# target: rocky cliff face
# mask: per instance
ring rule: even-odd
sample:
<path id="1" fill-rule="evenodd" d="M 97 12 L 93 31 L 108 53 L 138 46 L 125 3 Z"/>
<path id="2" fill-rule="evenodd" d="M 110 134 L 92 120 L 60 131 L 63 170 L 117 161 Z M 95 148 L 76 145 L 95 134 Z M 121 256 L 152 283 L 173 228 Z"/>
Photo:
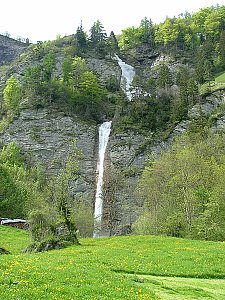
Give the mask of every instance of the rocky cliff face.
<path id="1" fill-rule="evenodd" d="M 81 150 L 82 154 L 80 165 L 80 179 L 74 182 L 72 188 L 74 194 L 78 197 L 82 196 L 86 199 L 94 206 L 96 183 L 96 172 L 98 153 L 98 126 L 87 121 L 82 121 L 75 116 L 71 117 L 57 110 L 51 109 L 40 109 L 36 110 L 28 109 L 23 109 L 17 119 L 13 121 L 5 132 L 0 137 L 0 142 L 7 144 L 12 141 L 16 141 L 18 145 L 22 148 L 28 160 L 32 164 L 42 164 L 49 174 L 57 174 L 65 161 L 70 151 L 72 140 L 76 140 L 77 147 Z M 105 235 L 125 234 L 129 232 L 133 223 L 137 218 L 143 205 L 136 192 L 137 184 L 143 169 L 149 151 L 153 154 L 157 155 L 171 144 L 175 137 L 186 131 L 189 125 L 191 119 L 195 119 L 201 114 L 210 115 L 220 105 L 224 102 L 224 95 L 219 92 L 207 98 L 204 104 L 194 106 L 189 113 L 189 120 L 184 121 L 177 125 L 174 131 L 166 141 L 152 145 L 149 137 L 137 134 L 131 131 L 127 132 L 117 133 L 112 129 L 105 158 L 104 187 L 103 193 L 104 199 L 103 229 L 102 234 Z M 99 75 L 102 81 L 105 82 L 113 75 L 120 81 L 121 71 L 117 63 L 109 60 L 102 60 L 94 58 L 88 58 L 87 63 L 89 68 L 96 71 Z M 154 61 L 161 60 L 157 53 L 152 53 L 151 55 L 143 56 L 144 61 L 137 62 L 136 68 L 139 68 L 146 77 Z M 225 115 L 216 115 L 215 128 L 225 128 Z M 20 66 L 15 70 L 16 74 L 20 74 Z M 19 47 L 18 53 L 24 50 Z M 2 52 L 0 48 L 0 62 Z M 60 66 L 57 71 L 60 75 Z M 141 65 L 146 65 L 143 70 Z"/>
<path id="2" fill-rule="evenodd" d="M 6 36 L 0 35 L 0 66 L 11 63 L 13 60 L 26 50 L 27 46 L 23 43 L 10 38 Z"/>
<path id="3" fill-rule="evenodd" d="M 143 151 L 147 141 L 145 136 L 138 135 L 133 132 L 121 133 L 120 134 L 112 132 L 109 141 L 106 155 L 105 164 L 104 198 L 103 235 L 118 235 L 130 233 L 131 226 L 137 218 L 143 203 L 138 198 L 136 191 L 138 180 L 142 172 L 147 155 L 146 151 Z"/>
<path id="4" fill-rule="evenodd" d="M 35 165 L 39 164 L 43 166 L 49 174 L 57 174 L 69 154 L 72 140 L 76 139 L 76 144 L 78 148 L 82 153 L 80 164 L 80 178 L 71 185 L 76 199 L 81 196 L 94 206 L 96 183 L 96 172 L 98 153 L 98 126 L 82 121 L 75 117 L 67 116 L 63 113 L 56 110 L 40 109 L 37 110 L 23 109 L 18 118 L 13 121 L 5 132 L 0 138 L 0 141 L 5 144 L 15 141 L 22 149 L 29 163 Z M 106 154 L 104 178 L 104 203 L 103 230 L 102 234 L 106 235 L 123 234 L 129 232 L 131 224 L 136 220 L 142 203 L 140 203 L 135 194 L 135 190 L 139 176 L 144 166 L 146 155 L 142 150 L 146 142 L 146 138 L 131 132 L 119 134 L 112 131 Z"/>
<path id="5" fill-rule="evenodd" d="M 46 169 L 48 173 L 57 174 L 65 161 L 70 151 L 71 142 L 75 139 L 78 149 L 82 151 L 82 156 L 80 164 L 80 179 L 73 183 L 73 192 L 78 197 L 82 196 L 94 206 L 96 183 L 96 170 L 98 154 L 98 127 L 97 125 L 82 121 L 79 118 L 68 116 L 57 110 L 40 109 L 36 110 L 24 109 L 0 138 L 1 142 L 6 144 L 12 141 L 16 141 L 23 150 L 29 162 L 33 164 L 42 164 Z M 129 233 L 131 226 L 138 216 L 142 208 L 142 201 L 138 197 L 136 190 L 137 184 L 143 169 L 149 150 L 153 155 L 157 155 L 171 144 L 175 137 L 181 134 L 187 130 L 190 120 L 180 122 L 166 141 L 151 146 L 150 137 L 139 135 L 133 132 L 116 133 L 113 129 L 110 136 L 105 159 L 104 184 L 103 228 L 102 235 L 119 235 Z M 224 96 L 219 93 L 212 96 L 208 97 L 208 101 L 202 106 L 201 113 L 210 114 L 221 104 L 224 102 Z M 216 118 L 214 128 L 225 129 L 225 116 L 222 114 Z M 192 118 L 196 118 L 200 111 L 196 105 L 190 112 Z"/>
<path id="6" fill-rule="evenodd" d="M 110 59 L 106 60 L 107 59 L 90 58 L 86 58 L 86 62 L 89 69 L 95 71 L 102 82 L 107 82 L 112 76 L 115 77 L 120 83 L 121 71 L 121 70 L 116 61 L 116 59 L 114 63 L 114 61 Z"/>
<path id="7" fill-rule="evenodd" d="M 59 111 L 43 109 L 35 110 L 26 109 L 20 112 L 20 116 L 14 121 L 0 138 L 2 143 L 7 144 L 12 141 L 15 141 L 20 146 L 31 164 L 39 164 L 43 166 L 49 174 L 57 174 L 59 171 L 70 152 L 71 143 L 75 139 L 77 147 L 81 152 L 81 161 L 80 163 L 81 175 L 79 180 L 73 183 L 74 193 L 78 196 L 83 196 L 91 202 L 95 201 L 94 200 L 96 163 L 97 135 L 97 130 L 95 125 L 82 122 L 78 118 L 74 118 L 65 115 Z"/>

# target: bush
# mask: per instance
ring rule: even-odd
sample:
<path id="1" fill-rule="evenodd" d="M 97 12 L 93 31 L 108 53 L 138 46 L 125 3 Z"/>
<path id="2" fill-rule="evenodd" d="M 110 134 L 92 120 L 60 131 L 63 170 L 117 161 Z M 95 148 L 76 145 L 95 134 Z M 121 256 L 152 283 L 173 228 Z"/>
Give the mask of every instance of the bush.
<path id="1" fill-rule="evenodd" d="M 53 227 L 51 224 L 51 223 L 48 212 L 46 211 L 41 210 L 37 209 L 38 210 L 33 210 L 29 215 L 29 227 L 31 235 L 33 241 L 38 242 L 36 241 L 41 241 L 45 239 L 53 233 Z"/>
<path id="2" fill-rule="evenodd" d="M 180 213 L 175 213 L 171 215 L 170 215 L 166 218 L 165 227 L 166 227 L 165 229 L 166 235 L 176 237 L 184 237 L 185 233 L 185 221 L 184 216 Z"/>

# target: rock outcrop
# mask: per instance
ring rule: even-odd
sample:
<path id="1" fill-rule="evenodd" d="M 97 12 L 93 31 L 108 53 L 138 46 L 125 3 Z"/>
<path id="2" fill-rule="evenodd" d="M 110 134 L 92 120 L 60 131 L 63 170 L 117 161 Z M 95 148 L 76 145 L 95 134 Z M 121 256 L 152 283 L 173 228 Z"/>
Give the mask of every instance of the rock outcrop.
<path id="1" fill-rule="evenodd" d="M 10 38 L 6 36 L 0 35 L 0 66 L 11 63 L 13 60 L 26 50 L 27 46 L 27 45 L 23 43 Z"/>
<path id="2" fill-rule="evenodd" d="M 146 137 L 133 133 L 135 132 L 119 133 L 112 133 L 109 140 L 105 161 L 104 196 L 103 235 L 121 235 L 129 233 L 131 226 L 138 216 L 143 203 L 138 198 L 136 191 L 137 184 L 141 173 L 142 173 L 147 155 L 146 146 L 149 142 Z"/>
<path id="3" fill-rule="evenodd" d="M 97 73 L 98 76 L 102 82 L 106 82 L 111 78 L 109 77 L 114 77 L 116 78 L 118 82 L 120 82 L 121 72 L 121 71 L 116 61 L 117 60 L 113 61 L 112 59 L 105 60 L 107 59 L 91 58 L 86 58 L 86 62 L 89 69 L 92 70 Z"/>
<path id="4" fill-rule="evenodd" d="M 40 109 L 36 110 L 26 109 L 20 112 L 20 116 L 11 123 L 3 135 L 1 135 L 0 139 L 2 143 L 7 144 L 14 141 L 20 146 L 28 160 L 32 164 L 39 164 L 43 166 L 49 174 L 57 174 L 70 153 L 70 148 L 73 140 L 76 141 L 77 148 L 81 151 L 80 172 L 80 179 L 73 183 L 74 194 L 75 192 L 77 196 L 85 196 L 89 201 L 93 202 L 94 198 L 96 169 L 97 133 L 96 125 L 86 122 L 86 123 L 77 118 L 64 115 L 64 113 L 54 110 Z"/>

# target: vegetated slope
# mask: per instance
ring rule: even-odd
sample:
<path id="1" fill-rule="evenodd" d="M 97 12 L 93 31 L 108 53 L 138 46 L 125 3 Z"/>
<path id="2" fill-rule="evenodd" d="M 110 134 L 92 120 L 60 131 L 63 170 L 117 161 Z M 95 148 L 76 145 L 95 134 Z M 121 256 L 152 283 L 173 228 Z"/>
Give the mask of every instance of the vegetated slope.
<path id="1" fill-rule="evenodd" d="M 163 23 L 155 25 L 149 20 L 143 19 L 139 27 L 123 30 L 118 44 L 114 33 L 107 37 L 101 24 L 97 22 L 93 25 L 90 37 L 85 33 L 81 25 L 74 35 L 53 41 L 30 46 L 29 51 L 8 68 L 8 72 L 1 81 L 5 82 L 12 74 L 5 87 L 4 99 L 0 115 L 0 131 L 5 133 L 1 136 L 3 144 L 15 140 L 32 159 L 31 147 L 41 159 L 39 163 L 49 168 L 44 156 L 57 167 L 62 164 L 61 156 L 70 148 L 66 141 L 76 137 L 78 144 L 81 144 L 78 137 L 81 133 L 75 127 L 82 127 L 82 142 L 83 148 L 90 149 L 93 155 L 88 164 L 91 175 L 81 171 L 82 177 L 88 179 L 91 187 L 88 193 L 89 207 L 93 208 L 95 177 L 95 154 L 97 135 L 96 124 L 108 119 L 114 119 L 111 137 L 111 149 L 108 145 L 111 169 L 108 168 L 109 177 L 108 182 L 108 206 L 106 223 L 110 226 L 110 234 L 123 234 L 129 230 L 138 210 L 144 204 L 138 202 L 133 193 L 144 165 L 144 161 L 151 149 L 152 143 L 167 138 L 180 122 L 190 118 L 189 112 L 195 107 L 198 112 L 193 118 L 202 118 L 202 103 L 207 100 L 199 91 L 199 86 L 205 83 L 207 85 L 205 94 L 211 94 L 211 89 L 208 85 L 217 72 L 224 71 L 224 6 L 217 6 L 201 10 L 195 14 L 185 14 L 173 19 L 167 18 Z M 127 100 L 119 85 L 120 73 L 119 67 L 113 58 L 116 52 L 125 60 L 134 65 L 137 72 L 133 85 L 133 101 Z M 86 143 L 86 131 L 82 125 L 76 126 L 72 120 L 75 114 L 86 120 L 92 120 L 93 124 L 90 142 Z M 216 117 L 224 116 L 224 109 L 223 105 Z M 58 110 L 63 113 L 61 126 L 58 117 Z M 61 150 L 61 155 L 52 156 L 54 151 Z M 64 133 L 62 127 L 66 129 L 66 139 L 60 139 Z M 87 193 L 86 180 L 82 192 Z M 215 17 L 219 21 L 209 26 Z M 211 102 L 217 102 L 217 97 L 211 97 Z M 49 117 L 52 110 L 56 111 L 53 117 Z M 104 80 L 100 74 L 107 74 Z M 66 150 L 62 149 L 61 145 L 66 145 Z M 51 151 L 45 151 L 48 145 Z M 48 198 L 44 195 L 44 201 Z"/>
<path id="2" fill-rule="evenodd" d="M 11 239 L 11 243 L 7 243 L 9 248 L 14 254 L 1 256 L 1 266 L 0 289 L 1 297 L 8 300 L 16 297 L 20 299 L 103 299 L 204 299 L 213 299 L 222 300 L 225 296 L 225 270 L 224 263 L 225 247 L 223 242 L 207 242 L 193 241 L 168 237 L 143 236 L 117 237 L 97 239 L 81 239 L 81 246 L 75 246 L 60 250 L 51 251 L 40 254 L 29 254 L 25 253 L 18 255 L 16 247 L 18 234 L 15 229 L 7 228 L 0 226 L 0 245 L 4 244 L 5 235 L 4 230 Z M 24 245 L 20 245 L 21 251 Z"/>
<path id="3" fill-rule="evenodd" d="M 0 34 L 0 66 L 10 63 L 17 57 L 26 50 L 27 47 L 29 43 L 26 44 L 22 42 L 18 41 L 15 40 L 6 36 L 4 36 Z"/>

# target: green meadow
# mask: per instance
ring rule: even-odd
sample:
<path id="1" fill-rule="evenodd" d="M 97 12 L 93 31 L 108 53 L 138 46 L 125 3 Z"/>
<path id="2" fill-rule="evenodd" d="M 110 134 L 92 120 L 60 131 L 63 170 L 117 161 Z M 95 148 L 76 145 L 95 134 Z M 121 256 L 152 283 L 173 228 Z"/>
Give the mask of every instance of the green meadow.
<path id="1" fill-rule="evenodd" d="M 175 300 L 190 299 L 207 299 L 225 300 L 225 243 L 190 240 L 169 237 L 143 236 L 111 237 L 96 239 L 80 239 L 81 245 L 42 253 L 20 253 L 29 243 L 29 237 L 25 231 L 7 227 L 0 226 L 0 247 L 4 247 L 12 253 L 8 255 L 0 255 L 0 299 L 9 300 L 68 299 L 130 299 L 146 299 L 150 300 L 167 299 Z"/>
<path id="2" fill-rule="evenodd" d="M 215 78 L 215 82 L 218 83 L 225 83 L 225 72 L 220 74 Z"/>

